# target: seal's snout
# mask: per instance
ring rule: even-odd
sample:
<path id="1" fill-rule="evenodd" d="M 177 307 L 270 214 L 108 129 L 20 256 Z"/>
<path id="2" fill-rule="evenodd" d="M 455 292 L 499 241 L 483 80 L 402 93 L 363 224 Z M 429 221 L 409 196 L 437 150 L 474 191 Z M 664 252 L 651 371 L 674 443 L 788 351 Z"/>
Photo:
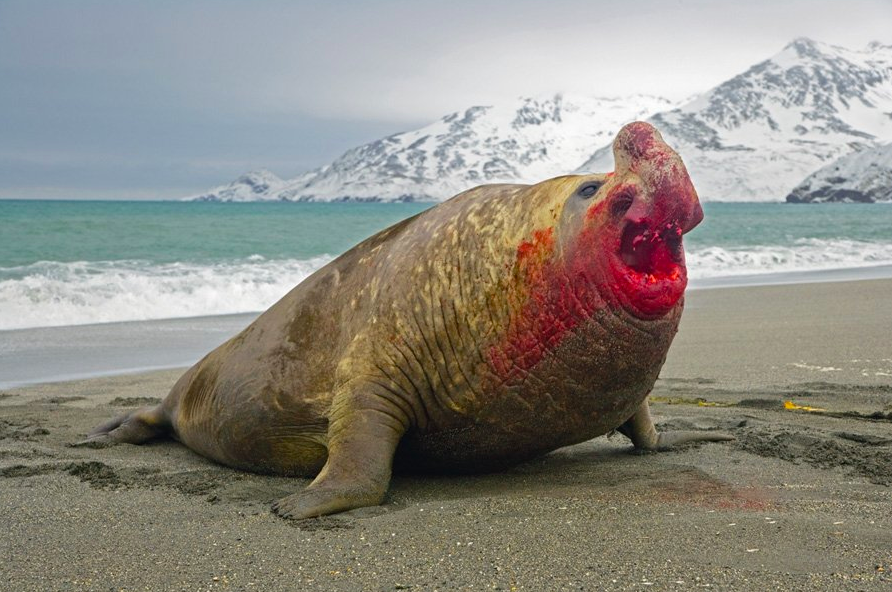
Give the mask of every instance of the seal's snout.
<path id="1" fill-rule="evenodd" d="M 661 136 L 655 128 L 647 123 L 638 121 L 628 124 L 621 129 L 614 142 L 614 151 L 629 160 L 636 160 L 647 157 L 657 143 L 666 146 Z"/>
<path id="2" fill-rule="evenodd" d="M 678 225 L 685 234 L 702 221 L 703 213 L 698 197 L 683 162 L 676 152 L 664 142 L 659 132 L 650 124 L 643 122 L 633 122 L 623 127 L 618 134 L 613 145 L 616 167 L 616 175 L 621 176 L 629 174 L 636 176 L 639 180 L 634 203 L 630 207 L 626 219 L 637 220 L 647 218 L 659 225 L 668 224 Z"/>
<path id="3" fill-rule="evenodd" d="M 668 313 L 680 300 L 687 282 L 682 236 L 701 222 L 703 214 L 697 194 L 681 159 L 666 143 L 654 127 L 644 122 L 635 122 L 625 126 L 614 140 L 615 180 L 607 197 L 616 228 L 615 265 L 614 270 L 618 291 L 636 315 L 645 318 L 656 318 Z"/>

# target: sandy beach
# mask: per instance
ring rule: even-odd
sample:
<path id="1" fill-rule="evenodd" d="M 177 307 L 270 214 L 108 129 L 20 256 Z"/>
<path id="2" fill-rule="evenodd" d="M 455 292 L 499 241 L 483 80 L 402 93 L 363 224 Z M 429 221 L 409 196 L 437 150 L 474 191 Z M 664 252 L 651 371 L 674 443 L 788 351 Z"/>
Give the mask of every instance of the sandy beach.
<path id="1" fill-rule="evenodd" d="M 0 394 L 0 588 L 11 590 L 647 590 L 889 590 L 892 580 L 892 279 L 689 291 L 683 324 L 652 396 L 654 418 L 662 428 L 722 429 L 735 435 L 735 442 L 696 445 L 669 452 L 639 454 L 624 437 L 601 438 L 556 452 L 503 473 L 469 477 L 395 476 L 385 505 L 299 523 L 279 519 L 269 511 L 269 502 L 303 487 L 308 481 L 252 475 L 221 467 L 170 441 L 97 450 L 69 447 L 95 425 L 127 409 L 161 400 L 182 369 L 4 389 Z"/>

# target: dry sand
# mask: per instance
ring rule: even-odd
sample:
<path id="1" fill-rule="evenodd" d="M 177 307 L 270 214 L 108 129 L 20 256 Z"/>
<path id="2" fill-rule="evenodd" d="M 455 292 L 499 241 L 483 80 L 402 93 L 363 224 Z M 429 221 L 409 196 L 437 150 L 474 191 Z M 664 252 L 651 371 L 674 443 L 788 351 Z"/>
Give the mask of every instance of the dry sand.
<path id="1" fill-rule="evenodd" d="M 302 487 L 307 481 L 249 475 L 215 465 L 173 442 L 95 450 L 67 447 L 96 424 L 127 408 L 160 399 L 181 372 L 171 371 L 11 389 L 0 394 L 0 590 L 337 590 L 560 589 L 892 590 L 892 280 L 690 291 L 683 325 L 654 393 L 654 415 L 663 428 L 696 427 L 731 431 L 738 440 L 660 453 L 634 454 L 624 437 L 603 438 L 561 450 L 503 473 L 472 477 L 395 477 L 385 506 L 304 522 L 287 522 L 269 513 L 269 502 Z M 787 400 L 825 412 L 784 409 Z"/>

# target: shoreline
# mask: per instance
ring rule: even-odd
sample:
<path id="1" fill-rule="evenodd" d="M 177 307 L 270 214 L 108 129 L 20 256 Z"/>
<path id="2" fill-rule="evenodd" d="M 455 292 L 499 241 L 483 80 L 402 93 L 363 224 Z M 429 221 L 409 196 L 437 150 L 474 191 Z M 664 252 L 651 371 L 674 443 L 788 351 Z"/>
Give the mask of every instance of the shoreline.
<path id="1" fill-rule="evenodd" d="M 18 386 L 139 373 L 151 369 L 181 368 L 189 366 L 252 322 L 257 314 L 249 313 L 185 318 L 22 329 L 0 332 L 0 389 L 6 389 Z"/>
<path id="2" fill-rule="evenodd" d="M 463 476 L 395 475 L 383 506 L 302 522 L 285 521 L 270 513 L 270 503 L 305 486 L 310 480 L 255 475 L 222 467 L 171 441 L 97 449 L 69 447 L 93 427 L 128 409 L 160 401 L 181 373 L 180 369 L 4 389 L 0 401 L 0 515 L 8 534 L 0 543 L 0 575 L 12 589 L 319 590 L 549 589 L 678 590 L 700 587 L 725 590 L 780 589 L 885 590 L 892 584 L 892 353 L 892 279 L 690 291 L 682 324 L 652 395 L 652 413 L 660 429 L 719 429 L 737 437 L 734 442 L 702 444 L 659 453 L 634 453 L 624 436 L 595 438 L 498 473 Z"/>
<path id="3" fill-rule="evenodd" d="M 877 265 L 873 266 L 780 272 L 757 274 L 746 274 L 712 277 L 689 280 L 687 290 L 691 291 L 708 289 L 737 287 L 741 288 L 774 285 L 788 285 L 886 279 L 892 279 L 892 265 Z"/>
<path id="4" fill-rule="evenodd" d="M 131 366 L 93 371 L 65 371 L 21 381 L 0 380 L 0 391 L 38 387 L 45 385 L 184 370 L 253 321 L 261 312 L 141 321 L 133 321 L 0 331 L 0 376 L 10 376 L 10 370 L 22 372 L 21 360 L 15 357 L 20 351 L 26 360 L 42 368 L 47 365 L 47 355 L 61 356 L 52 360 L 55 368 L 69 368 L 84 361 L 134 361 Z M 702 308 L 724 308 L 722 300 L 731 300 L 740 313 L 746 315 L 745 309 L 762 306 L 757 301 L 762 298 L 779 298 L 791 304 L 790 314 L 795 314 L 801 299 L 814 300 L 814 293 L 863 291 L 868 285 L 875 301 L 888 298 L 885 302 L 892 311 L 892 275 L 848 280 L 847 272 L 816 280 L 810 274 L 797 281 L 698 286 L 688 289 L 682 323 L 660 377 L 672 371 L 678 357 L 673 352 L 687 347 L 686 326 L 696 324 L 698 333 L 709 331 L 708 324 L 728 324 L 721 315 L 704 320 Z M 831 379 L 844 369 L 829 364 L 815 365 L 804 362 L 789 363 L 785 370 L 816 372 L 823 378 Z M 885 358 L 886 367 L 860 370 L 864 379 L 892 382 L 892 358 Z M 146 348 L 150 348 L 149 355 L 163 355 L 161 363 L 139 365 L 135 360 L 146 360 Z M 765 350 L 775 353 L 762 356 L 762 363 L 768 364 L 772 355 L 780 355 L 777 344 Z M 752 324 L 748 321 L 735 327 L 736 331 L 753 332 Z M 877 334 L 873 340 L 882 345 L 885 335 Z M 86 357 L 78 357 L 78 351 L 87 351 Z M 835 303 L 845 310 L 845 301 Z M 889 335 L 892 335 L 892 323 L 888 323 Z M 760 276 L 744 276 L 749 280 Z M 766 328 L 763 321 L 756 326 Z"/>
<path id="5" fill-rule="evenodd" d="M 262 311 L 254 312 L 204 316 L 17 329 L 0 331 L 0 389 L 55 382 L 139 373 L 154 370 L 188 367 L 214 348 L 252 322 Z M 860 268 L 731 276 L 691 280 L 687 294 L 716 289 L 743 289 L 766 286 L 783 286 L 892 279 L 892 264 Z M 50 364 L 52 371 L 45 370 Z"/>

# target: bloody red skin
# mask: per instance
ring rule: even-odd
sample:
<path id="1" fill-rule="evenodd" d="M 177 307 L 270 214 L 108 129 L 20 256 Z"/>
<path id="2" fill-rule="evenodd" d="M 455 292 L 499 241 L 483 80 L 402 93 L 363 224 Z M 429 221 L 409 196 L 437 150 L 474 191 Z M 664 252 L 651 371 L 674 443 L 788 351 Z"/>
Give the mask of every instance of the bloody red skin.
<path id="1" fill-rule="evenodd" d="M 512 307 L 508 328 L 503 338 L 488 349 L 487 356 L 490 367 L 502 382 L 511 382 L 521 378 L 543 358 L 549 350 L 554 349 L 570 331 L 605 305 L 600 286 L 605 283 L 599 254 L 604 253 L 603 237 L 599 239 L 596 229 L 592 225 L 581 232 L 569 258 L 565 261 L 555 258 L 554 230 L 550 227 L 534 231 L 531 239 L 523 241 L 518 245 L 516 262 L 514 268 L 515 278 L 519 281 L 520 289 L 509 297 Z M 601 202 L 592 209 L 605 210 L 606 203 Z"/>
<path id="2" fill-rule="evenodd" d="M 644 318 L 658 318 L 669 312 L 680 301 L 687 280 L 683 264 L 675 267 L 674 276 L 648 280 L 648 274 L 639 273 L 624 264 L 618 256 L 620 233 L 599 232 L 596 224 L 588 224 L 581 232 L 564 260 L 554 259 L 553 228 L 547 228 L 535 231 L 532 238 L 518 245 L 515 269 L 525 288 L 513 298 L 522 301 L 512 310 L 507 331 L 502 339 L 488 350 L 488 362 L 497 377 L 505 383 L 520 379 L 544 357 L 548 351 L 556 348 L 567 334 L 601 309 L 635 308 L 636 316 Z M 605 203 L 596 208 L 603 214 Z"/>
<path id="3" fill-rule="evenodd" d="M 532 237 L 518 244 L 514 271 L 521 287 L 515 295 L 507 331 L 502 339 L 488 350 L 488 362 L 497 377 L 505 383 L 521 379 L 551 350 L 557 347 L 569 332 L 602 309 L 625 310 L 642 319 L 657 319 L 669 313 L 681 301 L 687 282 L 683 251 L 673 254 L 664 247 L 655 249 L 650 262 L 651 272 L 638 271 L 626 264 L 620 255 L 624 220 L 611 220 L 608 206 L 616 196 L 631 189 L 619 184 L 600 202 L 587 211 L 582 230 L 560 259 L 555 256 L 554 230 L 550 227 L 534 231 Z M 682 228 L 677 222 L 665 222 L 661 228 L 654 220 L 660 212 L 656 216 L 633 220 L 638 224 L 672 232 L 681 241 Z"/>
<path id="4" fill-rule="evenodd" d="M 621 258 L 623 232 L 607 232 L 601 247 L 609 254 L 607 261 L 613 281 L 607 288 L 619 298 L 625 307 L 638 317 L 648 319 L 658 318 L 668 313 L 681 299 L 687 284 L 687 276 L 681 240 L 683 230 L 679 220 L 688 212 L 677 212 L 676 200 L 671 199 L 671 188 L 660 187 L 661 195 L 655 199 L 650 211 L 641 217 L 634 211 L 627 212 L 624 219 L 625 223 L 648 229 L 656 236 L 670 234 L 678 241 L 678 252 L 672 254 L 661 240 L 650 255 L 647 271 L 637 270 Z M 602 214 L 593 208 L 588 212 L 586 232 L 598 224 L 608 226 L 611 222 L 602 220 Z M 620 194 L 635 194 L 636 188 L 624 185 L 612 189 L 605 200 L 612 203 Z M 640 235 L 634 240 L 647 240 Z M 667 175 L 660 179 L 665 184 L 664 178 L 671 176 Z"/>
<path id="5" fill-rule="evenodd" d="M 657 273 L 641 273 L 627 266 L 619 259 L 615 257 L 610 258 L 610 268 L 616 283 L 612 287 L 613 291 L 626 299 L 628 305 L 638 317 L 648 319 L 663 317 L 676 305 L 683 295 L 687 282 L 686 268 L 683 263 L 683 253 L 681 263 L 669 259 L 665 252 L 659 252 L 655 265 L 667 271 L 663 274 Z"/>
<path id="6" fill-rule="evenodd" d="M 640 319 L 649 320 L 662 318 L 680 304 L 688 280 L 681 243 L 682 235 L 702 221 L 703 213 L 690 179 L 679 158 L 648 124 L 636 123 L 625 127 L 616 140 L 615 153 L 620 179 L 612 172 L 604 177 L 610 185 L 606 196 L 587 210 L 581 229 L 558 256 L 555 249 L 554 228 L 535 229 L 531 237 L 518 245 L 514 273 L 514 288 L 509 296 L 510 311 L 508 327 L 503 337 L 487 350 L 488 364 L 500 381 L 507 382 L 521 379 L 551 350 L 557 347 L 568 333 L 601 310 L 624 311 Z"/>
<path id="7" fill-rule="evenodd" d="M 523 241 L 518 245 L 517 252 L 517 262 L 518 266 L 530 270 L 530 264 L 535 254 L 549 254 L 553 249 L 554 243 L 552 226 L 544 229 L 535 230 L 531 241 Z"/>
<path id="8" fill-rule="evenodd" d="M 503 381 L 507 381 L 533 367 L 541 360 L 546 348 L 556 346 L 567 329 L 565 320 L 553 312 L 549 302 L 552 292 L 549 287 L 554 283 L 551 259 L 554 252 L 554 229 L 549 227 L 534 231 L 530 240 L 524 240 L 518 245 L 514 272 L 515 277 L 526 290 L 510 295 L 512 309 L 506 334 L 500 343 L 491 347 L 488 352 L 488 361 L 495 374 Z"/>

